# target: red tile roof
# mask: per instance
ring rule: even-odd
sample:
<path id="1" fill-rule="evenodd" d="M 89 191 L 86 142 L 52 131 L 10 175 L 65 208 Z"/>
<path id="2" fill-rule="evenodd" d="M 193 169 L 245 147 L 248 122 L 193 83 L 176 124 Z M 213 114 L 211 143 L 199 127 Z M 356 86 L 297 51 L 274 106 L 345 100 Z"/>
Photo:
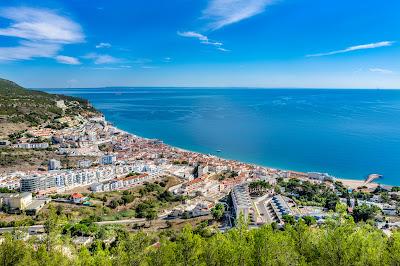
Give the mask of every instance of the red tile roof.
<path id="1" fill-rule="evenodd" d="M 194 179 L 188 182 L 188 183 L 186 184 L 191 185 L 202 182 L 203 181 L 205 180 L 201 178 L 197 178 L 195 179 Z"/>
<path id="2" fill-rule="evenodd" d="M 74 199 L 77 199 L 85 197 L 81 194 L 79 193 L 74 193 L 70 196 Z"/>

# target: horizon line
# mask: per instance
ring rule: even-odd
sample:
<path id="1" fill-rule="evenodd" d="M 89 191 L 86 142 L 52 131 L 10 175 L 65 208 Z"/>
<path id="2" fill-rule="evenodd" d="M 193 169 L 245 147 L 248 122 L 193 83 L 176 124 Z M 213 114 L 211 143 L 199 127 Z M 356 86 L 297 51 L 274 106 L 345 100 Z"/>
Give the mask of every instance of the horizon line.
<path id="1" fill-rule="evenodd" d="M 33 90 L 42 89 L 99 89 L 120 88 L 131 89 L 150 88 L 154 88 L 177 89 L 263 89 L 267 90 L 269 89 L 274 90 L 272 89 L 279 90 L 293 90 L 297 89 L 302 90 L 400 90 L 400 88 L 385 88 L 351 87 L 348 88 L 344 87 L 286 87 L 270 87 L 248 86 L 100 86 L 98 87 L 26 87 Z"/>

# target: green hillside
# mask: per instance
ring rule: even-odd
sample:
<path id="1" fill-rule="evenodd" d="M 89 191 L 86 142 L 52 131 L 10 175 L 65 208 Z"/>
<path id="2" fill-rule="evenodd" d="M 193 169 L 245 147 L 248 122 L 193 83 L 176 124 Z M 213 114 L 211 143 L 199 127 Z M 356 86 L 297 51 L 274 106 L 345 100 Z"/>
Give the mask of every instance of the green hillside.
<path id="1" fill-rule="evenodd" d="M 126 265 L 149 266 L 203 266 L 210 265 L 221 266 L 225 265 L 232 266 L 304 266 L 308 265 L 319 266 L 351 266 L 400 265 L 400 232 L 394 232 L 389 238 L 379 230 L 368 224 L 358 225 L 349 220 L 331 221 L 330 224 L 319 227 L 307 225 L 302 221 L 293 225 L 286 225 L 281 230 L 271 225 L 250 230 L 243 226 L 232 229 L 224 233 L 214 232 L 208 228 L 198 227 L 193 229 L 186 227 L 180 232 L 171 231 L 143 232 L 132 233 L 117 227 L 100 227 L 87 221 L 73 225 L 61 226 L 54 223 L 46 222 L 49 234 L 42 240 L 23 241 L 15 235 L 7 235 L 0 245 L 0 257 L 1 265 L 50 265 L 121 266 Z M 71 245 L 71 237 L 64 237 L 57 232 L 65 232 L 68 236 L 81 235 L 90 236 L 94 239 L 93 243 L 87 246 Z M 55 219 L 58 223 L 63 218 L 62 214 Z M 110 244 L 104 244 L 109 239 L 114 241 Z"/>
<path id="2" fill-rule="evenodd" d="M 91 116 L 97 112 L 87 101 L 79 98 L 61 95 L 50 94 L 43 92 L 26 89 L 11 81 L 3 79 L 0 79 L 0 122 L 13 123 L 24 123 L 30 126 L 35 126 L 50 122 L 54 119 L 64 116 L 73 116 L 79 114 L 83 116 Z M 56 106 L 56 102 L 62 100 L 63 100 L 66 107 L 64 109 Z"/>

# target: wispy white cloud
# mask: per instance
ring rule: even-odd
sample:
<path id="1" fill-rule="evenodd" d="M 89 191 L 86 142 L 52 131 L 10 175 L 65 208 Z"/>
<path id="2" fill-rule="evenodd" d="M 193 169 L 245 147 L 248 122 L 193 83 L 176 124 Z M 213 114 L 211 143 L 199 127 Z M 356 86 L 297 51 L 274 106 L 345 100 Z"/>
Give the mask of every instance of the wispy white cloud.
<path id="1" fill-rule="evenodd" d="M 225 45 L 221 42 L 212 40 L 208 38 L 208 36 L 202 34 L 197 32 L 192 31 L 188 31 L 182 32 L 178 31 L 177 34 L 180 36 L 190 38 L 194 38 L 199 40 L 202 44 L 209 45 L 217 47 L 218 50 L 223 51 L 229 51 L 226 49 L 222 48 L 223 45 Z"/>
<path id="2" fill-rule="evenodd" d="M 64 45 L 83 42 L 85 37 L 79 24 L 66 17 L 61 15 L 54 11 L 46 9 L 19 7 L 11 7 L 7 8 L 0 8 L 0 17 L 10 20 L 11 22 L 8 27 L 0 28 L 0 36 L 15 38 L 19 41 L 18 45 L 11 47 L 0 47 L 0 61 L 29 60 L 42 57 L 47 58 L 54 58 L 58 61 L 61 61 L 55 58 Z"/>
<path id="3" fill-rule="evenodd" d="M 81 63 L 78 58 L 68 56 L 60 55 L 59 55 L 54 58 L 60 63 L 64 64 L 77 65 L 81 64 Z"/>
<path id="4" fill-rule="evenodd" d="M 59 44 L 45 43 L 39 43 L 28 41 L 21 41 L 19 45 L 14 47 L 0 47 L 0 61 L 11 61 L 24 60 L 28 60 L 39 57 L 47 58 L 51 58 L 55 56 L 61 48 Z"/>
<path id="5" fill-rule="evenodd" d="M 84 58 L 93 60 L 94 64 L 100 65 L 101 64 L 112 64 L 121 63 L 122 61 L 121 59 L 114 57 L 110 55 L 104 54 L 90 53 L 83 57 Z"/>
<path id="6" fill-rule="evenodd" d="M 243 20 L 254 16 L 263 12 L 267 6 L 272 4 L 277 0 L 209 0 L 207 7 L 203 11 L 202 18 L 208 20 L 207 30 L 216 30 L 231 24 L 233 24 Z M 179 36 L 198 39 L 202 44 L 215 46 L 217 50 L 224 52 L 228 52 L 231 50 L 224 48 L 222 42 L 211 40 L 206 35 L 193 31 L 187 31 L 183 32 L 177 31 Z"/>
<path id="7" fill-rule="evenodd" d="M 396 42 L 392 41 L 381 41 L 383 42 L 379 42 L 367 44 L 353 46 L 340 50 L 333 51 L 324 53 L 320 53 L 307 55 L 307 57 L 316 57 L 333 55 L 338 54 L 346 53 L 359 50 L 372 49 L 391 46 Z"/>
<path id="8" fill-rule="evenodd" d="M 223 43 L 215 41 L 202 41 L 201 43 L 203 44 L 217 46 L 222 46 L 223 44 Z"/>
<path id="9" fill-rule="evenodd" d="M 131 62 L 133 65 L 134 63 L 136 68 L 137 67 L 144 69 L 149 69 L 160 68 L 157 66 L 151 65 L 153 62 L 153 60 L 148 58 L 139 58 L 132 61 Z M 171 58 L 168 59 L 171 60 Z M 163 59 L 165 60 L 165 58 Z M 165 62 L 167 61 L 163 61 Z"/>
<path id="10" fill-rule="evenodd" d="M 395 72 L 393 71 L 388 69 L 378 68 L 370 68 L 369 71 L 372 72 L 380 73 L 385 74 L 392 74 Z"/>
<path id="11" fill-rule="evenodd" d="M 180 36 L 184 37 L 195 38 L 201 41 L 207 41 L 209 40 L 207 36 L 204 35 L 193 31 L 189 31 L 183 32 L 178 31 L 177 34 Z"/>
<path id="12" fill-rule="evenodd" d="M 100 65 L 91 67 L 87 67 L 87 69 L 102 70 L 129 70 L 133 67 L 130 65 L 120 65 L 116 64 L 118 65 Z"/>
<path id="13" fill-rule="evenodd" d="M 210 0 L 208 6 L 203 12 L 203 18 L 207 19 L 211 21 L 208 26 L 210 30 L 216 30 L 228 25 L 235 23 L 254 16 L 263 12 L 267 6 L 274 3 L 274 0 Z"/>
<path id="14" fill-rule="evenodd" d="M 112 45 L 109 43 L 102 42 L 100 43 L 95 46 L 95 47 L 99 49 L 100 48 L 110 48 Z"/>
<path id="15" fill-rule="evenodd" d="M 155 69 L 160 68 L 158 66 L 154 66 L 144 65 L 140 67 L 143 69 Z"/>
<path id="16" fill-rule="evenodd" d="M 163 57 L 163 62 L 168 63 L 172 61 L 172 58 L 170 57 L 165 57 L 164 59 Z"/>
<path id="17" fill-rule="evenodd" d="M 198 39 L 202 44 L 217 46 L 222 46 L 223 44 L 222 42 L 214 41 L 211 40 L 206 36 L 200 33 L 192 31 L 180 32 L 178 30 L 178 35 L 183 37 L 194 38 Z"/>
<path id="18" fill-rule="evenodd" d="M 51 10 L 21 7 L 4 8 L 0 10 L 0 16 L 13 21 L 8 28 L 4 28 L 0 29 L 0 35 L 21 38 L 29 40 L 63 43 L 76 43 L 84 41 L 84 35 L 80 26 L 80 25 L 67 18 L 60 15 Z"/>
<path id="19" fill-rule="evenodd" d="M 226 49 L 222 47 L 218 47 L 217 49 L 223 52 L 230 52 L 230 50 L 228 49 Z"/>
<path id="20" fill-rule="evenodd" d="M 90 67 L 87 69 L 102 70 L 128 70 L 132 67 L 128 66 L 100 66 L 98 67 Z"/>

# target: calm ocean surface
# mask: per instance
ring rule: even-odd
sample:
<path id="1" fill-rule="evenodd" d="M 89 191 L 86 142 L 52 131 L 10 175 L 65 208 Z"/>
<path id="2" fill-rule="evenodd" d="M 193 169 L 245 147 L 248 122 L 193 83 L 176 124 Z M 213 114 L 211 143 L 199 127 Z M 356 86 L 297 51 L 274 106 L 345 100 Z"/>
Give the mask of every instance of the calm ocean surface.
<path id="1" fill-rule="evenodd" d="M 278 168 L 302 171 L 313 171 L 326 172 L 338 177 L 356 179 L 362 179 L 370 173 L 378 173 L 384 175 L 380 182 L 385 184 L 400 185 L 400 91 L 386 90 L 325 90 L 285 89 L 227 89 L 127 88 L 100 88 L 98 89 L 46 89 L 47 92 L 78 96 L 90 100 L 94 106 L 105 114 L 106 118 L 119 128 L 144 137 L 161 139 L 166 143 L 183 148 L 205 153 L 217 154 L 222 157 Z"/>

